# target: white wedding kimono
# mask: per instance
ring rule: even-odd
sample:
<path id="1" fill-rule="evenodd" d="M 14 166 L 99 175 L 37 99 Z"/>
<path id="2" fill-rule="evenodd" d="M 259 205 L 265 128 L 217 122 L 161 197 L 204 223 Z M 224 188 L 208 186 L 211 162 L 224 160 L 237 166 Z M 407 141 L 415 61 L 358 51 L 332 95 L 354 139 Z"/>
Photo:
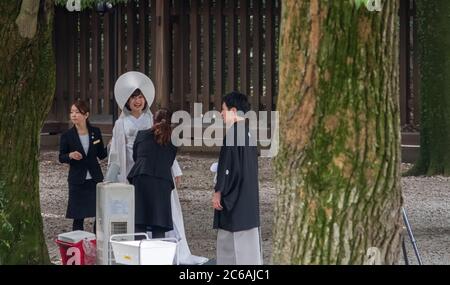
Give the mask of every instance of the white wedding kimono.
<path id="1" fill-rule="evenodd" d="M 108 169 L 105 181 L 128 183 L 127 176 L 134 163 L 132 156 L 134 141 L 139 130 L 149 129 L 153 124 L 153 119 L 150 111 L 145 112 L 137 119 L 133 116 L 125 109 L 115 124 L 113 130 L 113 135 L 109 154 L 108 165 Z M 192 255 L 186 239 L 182 211 L 176 187 L 172 190 L 171 200 L 172 216 L 174 229 L 166 233 L 166 237 L 176 237 L 179 241 L 179 263 L 187 265 L 202 264 L 208 261 L 208 258 Z M 176 159 L 172 167 L 172 173 L 173 177 L 182 176 L 182 171 Z"/>

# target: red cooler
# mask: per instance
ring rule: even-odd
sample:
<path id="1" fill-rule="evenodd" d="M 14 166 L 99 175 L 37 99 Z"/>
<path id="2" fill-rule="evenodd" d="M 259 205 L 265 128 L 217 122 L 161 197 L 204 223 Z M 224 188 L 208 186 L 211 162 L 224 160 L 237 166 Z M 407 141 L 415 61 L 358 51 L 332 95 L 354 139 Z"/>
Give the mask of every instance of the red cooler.
<path id="1" fill-rule="evenodd" d="M 81 231 L 74 231 L 58 235 L 58 239 L 56 241 L 59 247 L 63 265 L 94 265 L 96 261 L 96 241 L 95 234 L 89 232 Z"/>

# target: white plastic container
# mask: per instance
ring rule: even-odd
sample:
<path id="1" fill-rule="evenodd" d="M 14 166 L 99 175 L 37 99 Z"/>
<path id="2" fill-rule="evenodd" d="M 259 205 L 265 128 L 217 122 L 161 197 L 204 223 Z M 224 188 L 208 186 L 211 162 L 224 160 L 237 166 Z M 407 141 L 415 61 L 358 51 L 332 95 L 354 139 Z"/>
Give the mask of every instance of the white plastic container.
<path id="1" fill-rule="evenodd" d="M 114 257 L 116 263 L 128 265 L 169 265 L 178 264 L 177 257 L 177 240 L 173 238 L 153 239 L 149 239 L 146 234 L 147 239 L 134 241 L 116 241 L 112 239 L 123 235 L 113 235 L 110 240 L 113 250 Z"/>
<path id="2" fill-rule="evenodd" d="M 91 240 L 95 239 L 96 238 L 95 234 L 89 232 L 77 230 L 78 231 L 75 231 L 64 233 L 58 235 L 58 240 L 69 243 L 76 243 L 84 239 Z"/>

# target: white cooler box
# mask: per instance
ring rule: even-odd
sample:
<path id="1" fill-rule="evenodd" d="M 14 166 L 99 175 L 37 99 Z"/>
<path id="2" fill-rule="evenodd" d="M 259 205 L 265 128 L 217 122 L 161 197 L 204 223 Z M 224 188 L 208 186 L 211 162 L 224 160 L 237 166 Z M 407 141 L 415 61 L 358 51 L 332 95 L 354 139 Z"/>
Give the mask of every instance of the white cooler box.
<path id="1" fill-rule="evenodd" d="M 110 242 L 112 246 L 115 262 L 120 264 L 131 265 L 169 265 L 178 264 L 178 240 L 174 238 L 150 239 L 146 233 L 138 233 L 134 234 L 127 234 L 111 235 Z M 132 236 L 138 236 L 142 235 L 147 238 L 142 240 L 122 241 L 114 240 L 114 238 L 120 238 Z"/>

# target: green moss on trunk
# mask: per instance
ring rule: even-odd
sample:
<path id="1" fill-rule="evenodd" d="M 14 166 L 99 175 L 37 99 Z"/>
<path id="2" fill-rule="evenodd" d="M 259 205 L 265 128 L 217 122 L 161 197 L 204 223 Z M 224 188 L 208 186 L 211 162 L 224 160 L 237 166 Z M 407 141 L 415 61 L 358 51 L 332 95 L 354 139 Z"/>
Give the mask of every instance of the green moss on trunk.
<path id="1" fill-rule="evenodd" d="M 0 41 L 2 45 L 0 52 L 0 65 L 2 69 L 0 73 L 0 207 L 0 264 L 42 264 L 49 263 L 49 258 L 44 236 L 39 199 L 39 176 L 38 161 L 40 132 L 50 107 L 54 95 L 55 75 L 55 66 L 52 48 L 53 4 L 52 0 L 41 1 L 37 26 L 37 32 L 33 38 L 29 39 L 22 38 L 19 34 L 15 22 L 20 10 L 20 1 L 0 1 Z"/>
<path id="2" fill-rule="evenodd" d="M 401 192 L 399 183 L 400 145 L 398 94 L 398 32 L 397 1 L 383 1 L 382 12 L 369 12 L 363 5 L 358 9 L 351 1 L 287 0 L 282 2 L 282 22 L 280 40 L 280 86 L 278 103 L 280 115 L 281 148 L 276 160 L 277 186 L 279 193 L 276 209 L 273 262 L 284 264 L 367 264 L 367 251 L 373 247 L 379 250 L 379 261 L 384 264 L 392 264 L 398 261 L 401 226 Z"/>

